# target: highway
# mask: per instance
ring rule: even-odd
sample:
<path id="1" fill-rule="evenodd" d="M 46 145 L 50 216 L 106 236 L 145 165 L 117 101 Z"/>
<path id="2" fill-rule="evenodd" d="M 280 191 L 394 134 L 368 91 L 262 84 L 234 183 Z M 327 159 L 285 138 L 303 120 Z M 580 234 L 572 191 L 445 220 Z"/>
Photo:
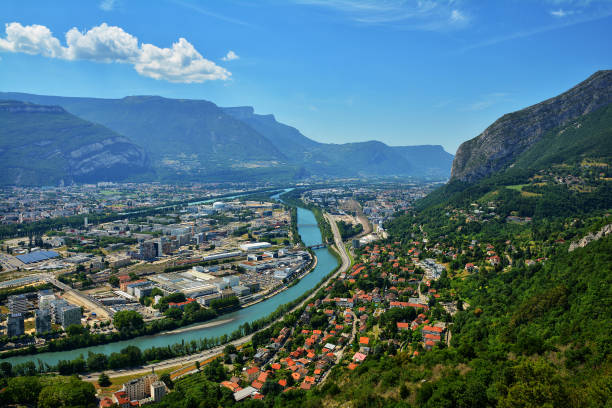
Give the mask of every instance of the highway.
<path id="1" fill-rule="evenodd" d="M 340 271 L 345 272 L 347 271 L 351 264 L 350 259 L 343 242 L 336 223 L 331 215 L 325 213 L 324 215 L 327 220 L 330 224 L 334 238 L 334 242 L 337 249 L 340 254 L 342 260 L 342 264 L 338 272 L 341 273 Z"/>

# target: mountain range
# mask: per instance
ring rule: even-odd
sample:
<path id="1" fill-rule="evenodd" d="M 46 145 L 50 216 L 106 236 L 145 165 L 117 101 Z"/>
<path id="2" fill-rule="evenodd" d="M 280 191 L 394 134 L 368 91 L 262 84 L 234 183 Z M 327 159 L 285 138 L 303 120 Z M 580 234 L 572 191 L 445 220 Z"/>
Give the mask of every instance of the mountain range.
<path id="1" fill-rule="evenodd" d="M 453 156 L 443 150 L 442 146 L 414 146 L 394 147 L 375 141 L 341 144 L 320 143 L 306 137 L 296 129 L 277 121 L 273 115 L 257 115 L 252 107 L 235 107 L 223 108 L 204 100 L 172 99 L 155 96 L 133 96 L 117 99 L 46 96 L 20 93 L 0 93 L 0 99 L 25 102 L 49 107 L 56 106 L 85 121 L 99 125 L 125 138 L 147 154 L 135 171 L 123 172 L 124 176 L 131 179 L 151 179 L 165 181 L 200 181 L 204 180 L 229 181 L 249 179 L 276 179 L 297 180 L 309 177 L 406 176 L 435 179 L 444 179 L 448 177 Z M 77 180 L 72 174 L 56 171 L 33 178 L 24 177 L 24 169 L 21 177 L 8 176 L 1 179 L 4 184 L 27 183 L 55 183 L 58 179 Z M 36 138 L 35 126 L 36 118 L 30 117 L 30 137 Z M 45 122 L 40 122 L 40 132 L 49 138 Z M 15 128 L 12 133 L 17 134 L 20 128 Z M 78 136 L 72 143 L 79 143 Z"/>

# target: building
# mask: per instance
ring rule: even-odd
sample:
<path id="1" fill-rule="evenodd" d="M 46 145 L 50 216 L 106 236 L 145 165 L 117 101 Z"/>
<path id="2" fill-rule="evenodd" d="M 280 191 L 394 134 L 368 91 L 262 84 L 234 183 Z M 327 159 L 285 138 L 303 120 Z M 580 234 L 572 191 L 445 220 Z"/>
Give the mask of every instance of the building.
<path id="1" fill-rule="evenodd" d="M 163 397 L 166 393 L 166 388 L 165 384 L 161 381 L 156 381 L 150 384 L 150 395 L 151 399 L 155 402 L 160 402 Z"/>
<path id="2" fill-rule="evenodd" d="M 227 282 L 231 288 L 232 287 L 239 285 L 240 283 L 239 277 L 234 275 L 229 275 L 231 276 L 227 276 L 223 277 L 223 281 Z"/>
<path id="3" fill-rule="evenodd" d="M 156 374 L 150 374 L 140 378 L 135 379 L 123 384 L 122 390 L 126 395 L 129 401 L 136 401 L 141 400 L 147 397 L 151 396 L 152 385 L 159 382 Z M 157 385 L 156 390 L 159 394 L 161 391 L 157 390 Z M 164 394 L 165 392 L 165 386 L 164 388 Z"/>
<path id="4" fill-rule="evenodd" d="M 25 294 L 18 295 L 13 295 L 8 297 L 8 307 L 11 314 L 24 314 L 28 312 L 29 307 L 29 303 Z"/>
<path id="5" fill-rule="evenodd" d="M 82 315 L 81 308 L 73 305 L 69 305 L 62 308 L 59 313 L 60 319 L 59 321 L 63 328 L 67 328 L 69 326 L 74 324 L 81 325 L 81 319 Z"/>
<path id="6" fill-rule="evenodd" d="M 19 336 L 24 334 L 24 316 L 20 313 L 12 313 L 8 315 L 7 322 L 7 335 L 9 338 L 12 337 Z"/>
<path id="7" fill-rule="evenodd" d="M 254 243 L 249 243 L 240 245 L 241 250 L 245 251 L 246 252 L 252 251 L 265 248 L 271 247 L 271 244 L 267 242 L 256 242 Z"/>
<path id="8" fill-rule="evenodd" d="M 153 241 L 148 240 L 150 241 L 144 241 L 140 243 L 139 250 L 139 255 L 140 259 L 149 260 L 155 259 L 157 256 L 157 251 Z"/>
<path id="9" fill-rule="evenodd" d="M 51 320 L 51 313 L 50 309 L 37 309 L 35 313 L 35 325 L 36 333 L 46 333 L 52 331 Z"/>
<path id="10" fill-rule="evenodd" d="M 48 309 L 51 307 L 51 303 L 54 299 L 55 301 L 55 296 L 52 290 L 50 289 L 45 289 L 47 290 L 42 290 L 38 292 L 38 308 L 41 309 Z"/>
<path id="11" fill-rule="evenodd" d="M 70 305 L 66 300 L 62 299 L 56 299 L 50 302 L 50 308 L 51 312 L 52 322 L 56 324 L 60 324 L 61 322 L 61 312 L 64 307 L 70 306 Z"/>
<path id="12" fill-rule="evenodd" d="M 133 293 L 134 297 L 138 298 L 139 299 L 143 297 L 149 296 L 152 292 L 154 288 L 154 286 L 150 285 L 146 286 L 139 286 L 134 288 Z"/>
<path id="13" fill-rule="evenodd" d="M 238 285 L 231 288 L 238 296 L 244 296 L 250 294 L 250 289 L 247 287 L 243 285 Z"/>

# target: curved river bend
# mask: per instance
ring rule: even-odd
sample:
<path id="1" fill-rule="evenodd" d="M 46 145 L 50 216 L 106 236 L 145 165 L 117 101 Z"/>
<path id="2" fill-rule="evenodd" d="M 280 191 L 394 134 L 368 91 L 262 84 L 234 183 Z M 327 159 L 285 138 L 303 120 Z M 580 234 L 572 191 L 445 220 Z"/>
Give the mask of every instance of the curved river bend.
<path id="1" fill-rule="evenodd" d="M 314 270 L 305 276 L 295 285 L 270 298 L 243 309 L 221 316 L 205 323 L 225 322 L 212 327 L 204 328 L 172 333 L 161 333 L 151 336 L 138 337 L 133 339 L 68 351 L 56 352 L 50 352 L 33 355 L 12 357 L 5 360 L 13 364 L 40 360 L 53 366 L 60 360 L 71 360 L 82 354 L 86 357 L 89 351 L 108 354 L 119 351 L 129 345 L 137 346 L 142 350 L 155 346 L 160 347 L 202 338 L 212 338 L 224 335 L 229 335 L 246 322 L 252 322 L 271 313 L 279 306 L 297 298 L 307 291 L 315 286 L 337 266 L 337 261 L 327 248 L 314 250 L 319 262 Z M 304 243 L 308 246 L 317 245 L 323 241 L 313 213 L 306 209 L 298 207 L 298 231 Z"/>

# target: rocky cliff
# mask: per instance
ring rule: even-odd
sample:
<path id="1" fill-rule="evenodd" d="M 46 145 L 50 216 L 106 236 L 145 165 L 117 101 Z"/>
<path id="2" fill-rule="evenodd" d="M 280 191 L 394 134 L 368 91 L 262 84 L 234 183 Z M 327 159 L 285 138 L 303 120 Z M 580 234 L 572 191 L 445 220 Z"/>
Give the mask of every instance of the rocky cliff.
<path id="1" fill-rule="evenodd" d="M 577 118 L 612 103 L 612 70 L 597 72 L 587 79 L 559 96 L 550 99 L 522 110 L 502 116 L 478 136 L 462 144 L 457 151 L 453 162 L 450 179 L 473 182 L 505 168 L 512 164 L 517 157 L 540 139 L 546 132 L 562 126 Z"/>

